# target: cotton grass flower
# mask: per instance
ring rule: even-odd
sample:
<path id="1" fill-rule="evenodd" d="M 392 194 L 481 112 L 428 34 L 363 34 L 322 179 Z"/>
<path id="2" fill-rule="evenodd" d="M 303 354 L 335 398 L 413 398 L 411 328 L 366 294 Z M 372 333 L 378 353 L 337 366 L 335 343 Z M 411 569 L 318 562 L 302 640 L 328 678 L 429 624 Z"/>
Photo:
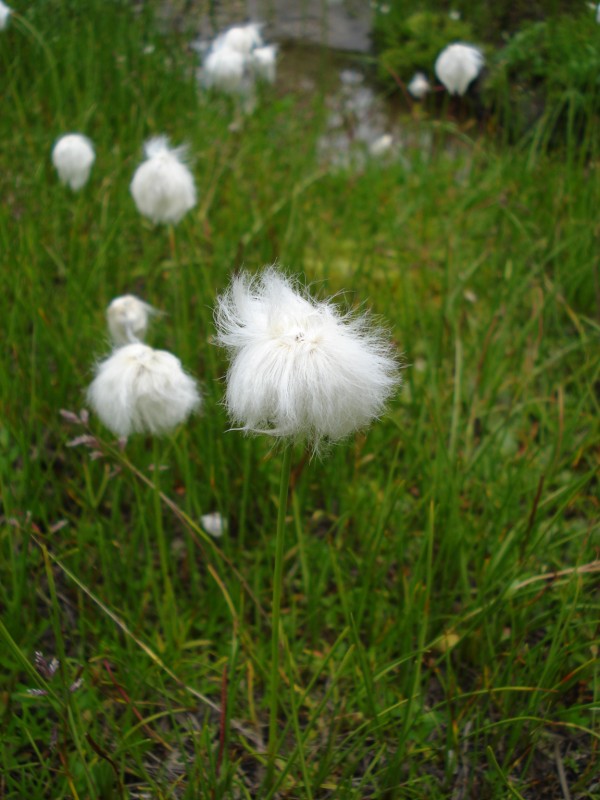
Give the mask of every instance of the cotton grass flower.
<path id="1" fill-rule="evenodd" d="M 10 7 L 0 0 L 0 30 L 4 30 L 8 25 L 10 17 L 12 11 Z"/>
<path id="2" fill-rule="evenodd" d="M 206 88 L 213 88 L 220 91 L 231 94 L 242 92 L 246 88 L 244 83 L 246 60 L 243 54 L 226 48 L 219 48 L 209 52 L 204 62 L 203 75 L 203 83 Z"/>
<path id="3" fill-rule="evenodd" d="M 341 314 L 332 303 L 315 301 L 294 281 L 270 267 L 255 277 L 242 273 L 234 277 L 229 287 L 217 300 L 215 315 L 218 343 L 228 349 L 231 361 L 227 376 L 226 404 L 232 421 L 246 432 L 265 433 L 285 441 L 282 460 L 276 533 L 271 628 L 271 666 L 269 680 L 269 732 L 267 766 L 267 783 L 273 774 L 277 754 L 280 652 L 279 642 L 286 514 L 290 483 L 293 441 L 303 441 L 317 453 L 325 441 L 334 442 L 367 425 L 383 412 L 386 402 L 399 382 L 398 365 L 382 330 L 372 327 L 366 315 Z"/>
<path id="4" fill-rule="evenodd" d="M 215 538 L 221 538 L 227 531 L 228 527 L 227 520 L 218 512 L 213 512 L 200 516 L 200 522 L 203 529 L 210 535 Z"/>
<path id="5" fill-rule="evenodd" d="M 440 53 L 435 63 L 435 73 L 440 81 L 451 95 L 464 95 L 471 83 L 479 76 L 484 64 L 484 56 L 478 48 L 467 44 L 456 43 L 448 46 Z"/>
<path id="6" fill-rule="evenodd" d="M 252 98 L 256 79 L 272 83 L 275 82 L 277 45 L 264 45 L 261 33 L 261 24 L 251 23 L 245 26 L 235 26 L 217 37 L 211 45 L 205 50 L 201 72 L 201 81 L 205 88 L 219 91 L 232 95 L 241 96 L 248 104 L 247 110 L 253 110 L 253 102 L 248 103 L 247 98 Z"/>
<path id="7" fill-rule="evenodd" d="M 244 272 L 236 276 L 225 293 L 218 298 L 215 314 L 218 343 L 228 349 L 231 361 L 227 376 L 226 404 L 232 423 L 247 432 L 267 434 L 287 440 L 304 441 L 316 452 L 324 442 L 335 442 L 366 426 L 383 412 L 387 401 L 399 382 L 398 366 L 384 332 L 372 327 L 366 315 L 341 314 L 332 303 L 315 301 L 293 281 L 271 267 L 253 278 Z"/>
<path id="8" fill-rule="evenodd" d="M 135 171 L 130 187 L 131 194 L 140 213 L 155 223 L 176 224 L 196 204 L 197 196 L 193 177 L 185 161 L 186 147 L 170 148 L 167 136 L 160 136 L 150 139 L 144 146 L 146 159 Z"/>
<path id="9" fill-rule="evenodd" d="M 250 23 L 244 26 L 234 26 L 222 34 L 215 40 L 214 47 L 238 52 L 243 56 L 249 56 L 252 51 L 256 48 L 260 48 L 263 44 L 261 29 L 262 25 L 258 23 Z"/>
<path id="10" fill-rule="evenodd" d="M 147 330 L 150 317 L 158 312 L 152 306 L 133 295 L 129 294 L 114 298 L 107 308 L 106 315 L 110 336 L 116 346 L 122 346 L 127 344 L 139 342 L 144 340 Z"/>
<path id="11" fill-rule="evenodd" d="M 394 142 L 393 136 L 390 134 L 383 134 L 372 141 L 369 145 L 369 154 L 375 158 L 380 158 L 390 153 L 392 149 Z"/>
<path id="12" fill-rule="evenodd" d="M 201 399 L 195 380 L 183 371 L 180 360 L 166 351 L 156 350 L 141 343 L 133 343 L 119 348 L 97 366 L 95 378 L 88 389 L 87 396 L 92 408 L 107 428 L 120 437 L 126 437 L 133 433 L 165 434 L 187 419 L 190 414 L 200 409 Z"/>
<path id="13" fill-rule="evenodd" d="M 54 145 L 52 152 L 52 162 L 58 173 L 61 182 L 69 185 L 73 191 L 77 191 L 83 187 L 88 180 L 92 166 L 95 160 L 95 152 L 91 141 L 86 137 L 77 133 L 70 133 L 59 138 Z"/>
<path id="14" fill-rule="evenodd" d="M 253 50 L 250 57 L 251 68 L 256 76 L 258 78 L 272 84 L 276 81 L 276 69 L 277 49 L 277 45 L 266 45 Z"/>
<path id="15" fill-rule="evenodd" d="M 423 100 L 431 88 L 430 84 L 425 74 L 417 71 L 407 86 L 408 91 L 415 100 Z"/>

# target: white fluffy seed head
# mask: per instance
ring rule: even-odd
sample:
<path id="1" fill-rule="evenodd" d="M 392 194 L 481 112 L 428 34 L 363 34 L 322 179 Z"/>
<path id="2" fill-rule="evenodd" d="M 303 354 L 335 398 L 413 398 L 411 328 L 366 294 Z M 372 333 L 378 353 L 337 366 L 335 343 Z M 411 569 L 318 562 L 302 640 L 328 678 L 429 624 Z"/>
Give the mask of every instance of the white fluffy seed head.
<path id="1" fill-rule="evenodd" d="M 10 16 L 12 12 L 11 8 L 4 3 L 0 0 L 0 30 L 4 30 L 8 25 Z"/>
<path id="2" fill-rule="evenodd" d="M 219 538 L 223 536 L 223 534 L 227 532 L 228 526 L 227 520 L 218 512 L 212 512 L 201 516 L 200 521 L 203 528 L 206 532 L 215 538 Z"/>
<path id="3" fill-rule="evenodd" d="M 204 61 L 202 75 L 203 82 L 206 88 L 213 88 L 226 93 L 233 94 L 242 92 L 244 88 L 245 69 L 246 59 L 240 52 L 221 47 L 210 51 Z"/>
<path id="4" fill-rule="evenodd" d="M 130 186 L 130 190 L 139 212 L 155 223 L 176 224 L 196 203 L 196 190 L 192 174 L 184 161 L 186 148 L 170 148 L 167 136 L 160 136 L 149 140 L 144 147 L 147 158 L 136 170 Z"/>
<path id="5" fill-rule="evenodd" d="M 167 433 L 173 429 L 201 406 L 201 399 L 195 380 L 183 371 L 180 360 L 166 351 L 155 350 L 141 343 L 133 343 L 119 348 L 97 366 L 95 378 L 87 390 L 88 401 L 101 420 L 115 435 L 126 437 L 133 433 L 148 433 L 157 435 Z"/>
<path id="6" fill-rule="evenodd" d="M 377 159 L 388 154 L 393 149 L 394 141 L 392 134 L 383 134 L 369 143 L 369 154 Z"/>
<path id="7" fill-rule="evenodd" d="M 52 162 L 58 173 L 61 182 L 69 185 L 72 190 L 76 191 L 82 188 L 88 180 L 95 157 L 94 149 L 91 141 L 86 137 L 77 133 L 71 133 L 60 137 L 56 142 L 52 151 Z"/>
<path id="8" fill-rule="evenodd" d="M 250 23 L 244 26 L 235 26 L 226 31 L 215 40 L 214 46 L 216 49 L 222 48 L 237 52 L 246 58 L 256 48 L 262 47 L 263 42 L 261 32 L 262 25 L 258 23 Z"/>
<path id="9" fill-rule="evenodd" d="M 412 97 L 418 100 L 422 100 L 430 90 L 430 84 L 425 74 L 421 72 L 417 72 L 408 84 L 407 88 Z"/>
<path id="10" fill-rule="evenodd" d="M 440 81 L 451 95 L 464 95 L 472 81 L 478 77 L 484 65 L 484 56 L 479 49 L 471 45 L 459 43 L 455 43 L 446 47 L 438 56 L 435 63 L 435 73 Z"/>
<path id="11" fill-rule="evenodd" d="M 268 45 L 254 49 L 250 56 L 250 62 L 251 68 L 257 78 L 272 84 L 275 82 L 276 76 L 277 45 Z"/>
<path id="12" fill-rule="evenodd" d="M 205 54 L 201 72 L 201 80 L 204 86 L 246 99 L 246 111 L 253 109 L 253 93 L 254 83 L 257 78 L 273 83 L 276 75 L 276 65 L 277 45 L 264 46 L 261 31 L 261 24 L 251 23 L 244 26 L 237 26 L 229 29 L 217 37 Z"/>
<path id="13" fill-rule="evenodd" d="M 315 301 L 293 281 L 272 267 L 253 277 L 244 272 L 235 277 L 226 292 L 217 299 L 215 314 L 217 342 L 228 349 L 231 361 L 227 376 L 226 405 L 233 424 L 248 432 L 262 433 L 293 440 L 304 440 L 317 452 L 324 442 L 337 441 L 366 426 L 383 412 L 387 401 L 399 383 L 398 365 L 383 331 L 372 326 L 367 315 L 341 314 L 332 303 Z"/>
<path id="14" fill-rule="evenodd" d="M 107 322 L 110 335 L 115 345 L 119 346 L 142 341 L 145 337 L 150 317 L 157 313 L 154 308 L 134 295 L 123 295 L 112 300 L 106 311 Z"/>

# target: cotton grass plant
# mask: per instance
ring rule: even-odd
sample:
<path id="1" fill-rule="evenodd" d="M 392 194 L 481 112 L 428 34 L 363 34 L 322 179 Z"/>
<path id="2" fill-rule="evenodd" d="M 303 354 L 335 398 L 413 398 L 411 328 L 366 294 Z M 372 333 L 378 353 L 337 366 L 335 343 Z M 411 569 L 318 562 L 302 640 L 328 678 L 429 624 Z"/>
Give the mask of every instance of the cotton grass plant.
<path id="1" fill-rule="evenodd" d="M 134 295 L 123 295 L 112 300 L 106 310 L 107 326 L 115 348 L 109 356 L 95 366 L 96 375 L 87 392 L 87 399 L 105 426 L 119 437 L 127 438 L 132 432 L 160 435 L 170 432 L 201 407 L 201 397 L 195 380 L 184 371 L 179 360 L 169 352 L 153 349 L 143 343 L 150 317 L 158 312 L 151 306 Z"/>
<path id="2" fill-rule="evenodd" d="M 159 312 L 150 305 L 134 295 L 129 294 L 118 297 L 112 300 L 106 311 L 107 324 L 112 341 L 115 345 L 120 346 L 131 343 L 141 342 L 145 339 L 150 319 Z"/>
<path id="3" fill-rule="evenodd" d="M 61 182 L 68 185 L 74 191 L 79 191 L 88 181 L 95 158 L 95 153 L 93 145 L 90 139 L 78 133 L 71 133 L 60 137 L 56 142 L 52 151 L 52 162 L 58 173 Z"/>
<path id="4" fill-rule="evenodd" d="M 234 26 L 230 28 L 216 38 L 213 44 L 213 50 L 227 50 L 240 53 L 243 56 L 248 57 L 257 48 L 263 46 L 263 40 L 261 31 L 262 25 L 255 22 L 251 22 L 246 25 L 238 26 Z"/>
<path id="5" fill-rule="evenodd" d="M 479 48 L 469 44 L 454 43 L 447 46 L 438 56 L 434 64 L 435 73 L 450 95 L 464 95 L 471 84 L 475 81 L 482 71 L 485 61 L 483 54 Z"/>
<path id="6" fill-rule="evenodd" d="M 423 72 L 417 72 L 410 81 L 407 86 L 407 90 L 414 99 L 422 101 L 431 90 L 431 86 L 426 76 Z"/>
<path id="7" fill-rule="evenodd" d="M 255 23 L 250 23 L 244 26 L 234 26 L 218 36 L 207 47 L 203 60 L 200 76 L 201 83 L 207 89 L 212 89 L 243 99 L 246 111 L 252 111 L 255 105 L 255 82 L 275 83 L 278 46 L 264 43 L 261 31 L 262 25 Z"/>
<path id="8" fill-rule="evenodd" d="M 119 347 L 96 367 L 96 375 L 87 392 L 88 402 L 106 427 L 120 437 L 127 437 L 134 432 L 161 435 L 170 432 L 201 407 L 201 398 L 195 381 L 183 371 L 180 360 L 169 352 L 154 349 L 141 343 L 133 343 Z"/>
<path id="9" fill-rule="evenodd" d="M 242 272 L 234 277 L 228 290 L 217 299 L 216 311 L 217 343 L 227 348 L 231 361 L 227 375 L 226 406 L 233 424 L 246 433 L 265 434 L 288 443 L 301 442 L 315 453 L 325 444 L 334 443 L 367 426 L 382 413 L 389 398 L 398 385 L 398 366 L 390 344 L 383 331 L 374 327 L 367 316 L 341 313 L 332 302 L 315 301 L 293 280 L 271 266 L 256 277 Z"/>
<path id="10" fill-rule="evenodd" d="M 242 53 L 225 48 L 212 49 L 207 55 L 203 65 L 203 83 L 206 88 L 212 88 L 230 94 L 242 94 L 248 91 L 247 85 L 244 80 L 246 59 Z"/>
<path id="11" fill-rule="evenodd" d="M 176 225 L 197 203 L 197 194 L 193 176 L 186 162 L 187 147 L 171 148 L 167 136 L 159 136 L 149 139 L 144 146 L 145 160 L 136 169 L 130 185 L 130 190 L 139 212 L 156 224 Z"/>
<path id="12" fill-rule="evenodd" d="M 250 61 L 251 69 L 258 79 L 271 84 L 275 83 L 276 77 L 277 54 L 278 50 L 277 45 L 264 45 L 254 49 L 250 55 Z"/>
<path id="13" fill-rule="evenodd" d="M 177 427 L 202 408 L 202 397 L 196 381 L 183 370 L 180 360 L 168 351 L 153 349 L 140 341 L 146 333 L 149 315 L 155 310 L 132 294 L 113 299 L 109 305 L 106 314 L 109 331 L 115 345 L 112 353 L 95 366 L 95 376 L 86 393 L 87 401 L 106 428 L 118 437 L 123 448 L 132 434 L 144 434 L 153 437 L 154 501 L 156 532 L 164 590 L 164 613 L 175 613 L 172 584 L 169 573 L 166 538 L 162 520 L 160 480 L 161 459 L 156 437 L 172 434 Z"/>
<path id="14" fill-rule="evenodd" d="M 398 361 L 385 332 L 374 326 L 367 316 L 340 312 L 331 301 L 315 301 L 297 282 L 271 266 L 254 277 L 244 272 L 235 276 L 226 292 L 217 299 L 215 318 L 217 333 L 216 342 L 227 349 L 230 361 L 226 379 L 226 405 L 232 424 L 247 433 L 267 435 L 283 443 L 273 581 L 271 666 L 270 676 L 269 775 L 273 774 L 278 734 L 278 705 L 281 631 L 280 626 L 285 525 L 294 444 L 301 444 L 316 453 L 366 427 L 383 413 L 387 402 L 399 383 Z"/>

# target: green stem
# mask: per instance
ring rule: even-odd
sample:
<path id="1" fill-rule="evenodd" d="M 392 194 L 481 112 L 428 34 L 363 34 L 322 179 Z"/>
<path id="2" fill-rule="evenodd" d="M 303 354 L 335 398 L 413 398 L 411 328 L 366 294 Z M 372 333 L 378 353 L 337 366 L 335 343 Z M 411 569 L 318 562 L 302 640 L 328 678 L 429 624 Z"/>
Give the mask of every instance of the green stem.
<path id="1" fill-rule="evenodd" d="M 240 506 L 240 514 L 238 528 L 238 545 L 241 552 L 244 552 L 247 518 L 247 510 L 250 491 L 251 457 L 251 441 L 248 437 L 243 440 L 243 473 L 242 494 Z"/>
<path id="2" fill-rule="evenodd" d="M 47 62 L 51 78 L 52 88 L 55 95 L 54 102 L 54 112 L 62 130 L 66 128 L 63 120 L 63 101 L 61 89 L 61 83 L 57 67 L 57 63 L 51 49 L 44 38 L 25 16 L 17 13 L 13 9 L 12 14 L 14 18 L 16 27 L 20 27 L 36 41 L 43 51 Z"/>
<path id="3" fill-rule="evenodd" d="M 155 438 L 153 439 L 153 458 L 154 462 L 153 479 L 153 492 L 156 532 L 156 536 L 158 545 L 160 564 L 164 590 L 164 597 L 167 609 L 172 609 L 174 602 L 174 594 L 169 572 L 168 553 L 166 540 L 163 523 L 161 499 L 160 494 L 160 470 L 161 450 Z"/>
<path id="4" fill-rule="evenodd" d="M 279 682 L 280 613 L 282 589 L 285 524 L 293 447 L 289 445 L 284 449 L 281 473 L 276 538 L 276 551 L 273 584 L 271 669 L 270 680 L 270 707 L 267 787 L 272 781 L 276 755 L 277 741 L 278 694 Z"/>

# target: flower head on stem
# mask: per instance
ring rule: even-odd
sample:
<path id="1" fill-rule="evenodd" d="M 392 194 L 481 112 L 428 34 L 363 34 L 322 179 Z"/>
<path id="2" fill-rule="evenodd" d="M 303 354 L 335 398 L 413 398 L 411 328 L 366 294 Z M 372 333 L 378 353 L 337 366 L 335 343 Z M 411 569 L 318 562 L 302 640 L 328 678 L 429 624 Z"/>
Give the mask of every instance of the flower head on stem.
<path id="1" fill-rule="evenodd" d="M 373 326 L 367 314 L 341 313 L 332 302 L 316 301 L 296 282 L 270 266 L 257 276 L 242 273 L 233 278 L 230 286 L 217 300 L 215 315 L 218 343 L 228 349 L 231 361 L 227 376 L 226 404 L 232 421 L 247 432 L 264 433 L 284 441 L 275 543 L 271 632 L 271 661 L 269 685 L 269 739 L 266 786 L 272 789 L 278 738 L 279 678 L 279 648 L 283 637 L 280 631 L 286 512 L 290 482 L 293 441 L 304 442 L 316 453 L 327 442 L 337 441 L 364 427 L 383 412 L 386 403 L 399 383 L 399 366 L 383 331 Z"/>

